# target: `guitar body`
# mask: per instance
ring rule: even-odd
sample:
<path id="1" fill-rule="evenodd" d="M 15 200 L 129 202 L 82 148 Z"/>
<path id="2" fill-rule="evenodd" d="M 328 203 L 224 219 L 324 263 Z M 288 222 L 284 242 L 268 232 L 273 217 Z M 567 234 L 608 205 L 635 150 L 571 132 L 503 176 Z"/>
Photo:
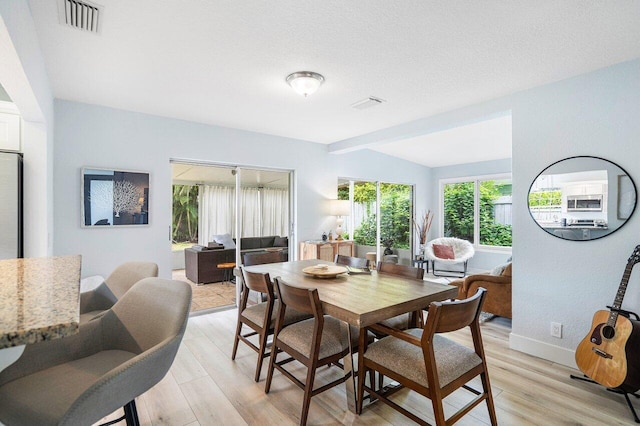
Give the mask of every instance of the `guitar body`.
<path id="1" fill-rule="evenodd" d="M 575 358 L 578 366 L 585 375 L 604 386 L 610 388 L 617 388 L 629 392 L 634 392 L 640 389 L 640 368 L 638 355 L 640 348 L 640 322 L 619 315 L 616 320 L 613 335 L 610 339 L 606 337 L 611 330 L 605 330 L 611 311 L 601 310 L 594 314 L 590 332 L 581 342 L 576 350 Z"/>

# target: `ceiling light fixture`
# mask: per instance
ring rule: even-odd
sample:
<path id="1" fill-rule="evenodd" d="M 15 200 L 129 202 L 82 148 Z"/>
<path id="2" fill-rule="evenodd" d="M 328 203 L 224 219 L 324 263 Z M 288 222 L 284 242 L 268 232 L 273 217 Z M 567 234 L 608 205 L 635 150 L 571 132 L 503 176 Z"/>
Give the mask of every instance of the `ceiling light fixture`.
<path id="1" fill-rule="evenodd" d="M 324 77 L 318 73 L 307 71 L 298 71 L 300 72 L 295 72 L 286 77 L 286 81 L 296 92 L 305 97 L 317 91 L 320 86 L 324 81 Z"/>

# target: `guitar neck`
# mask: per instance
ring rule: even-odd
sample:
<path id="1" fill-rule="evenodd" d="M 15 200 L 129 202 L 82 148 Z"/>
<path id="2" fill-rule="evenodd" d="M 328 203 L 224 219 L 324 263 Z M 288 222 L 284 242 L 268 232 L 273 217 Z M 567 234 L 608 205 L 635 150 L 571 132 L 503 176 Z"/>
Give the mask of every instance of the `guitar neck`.
<path id="1" fill-rule="evenodd" d="M 636 264 L 631 262 L 627 264 L 617 292 L 612 307 L 607 324 L 610 326 L 615 327 L 616 320 L 622 305 L 622 304 L 626 291 L 629 280 L 633 267 Z"/>

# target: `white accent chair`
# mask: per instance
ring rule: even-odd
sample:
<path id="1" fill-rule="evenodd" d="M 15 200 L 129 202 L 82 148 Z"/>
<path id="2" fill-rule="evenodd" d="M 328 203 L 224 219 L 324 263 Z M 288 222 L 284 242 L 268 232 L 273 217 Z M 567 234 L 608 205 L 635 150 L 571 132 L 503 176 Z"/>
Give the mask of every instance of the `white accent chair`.
<path id="1" fill-rule="evenodd" d="M 443 272 L 447 274 L 451 274 L 455 275 L 460 274 L 460 277 L 465 277 L 467 270 L 467 266 L 468 260 L 474 256 L 475 252 L 473 245 L 469 241 L 452 237 L 442 237 L 429 241 L 425 247 L 425 255 L 427 259 L 431 264 L 432 272 L 434 276 L 444 276 L 437 273 L 439 272 Z M 454 254 L 454 259 L 445 259 L 435 256 L 433 248 L 433 244 L 450 246 L 453 250 Z M 444 269 L 436 270 L 436 262 L 447 266 L 448 267 L 459 264 L 463 264 L 463 271 L 456 270 Z"/>

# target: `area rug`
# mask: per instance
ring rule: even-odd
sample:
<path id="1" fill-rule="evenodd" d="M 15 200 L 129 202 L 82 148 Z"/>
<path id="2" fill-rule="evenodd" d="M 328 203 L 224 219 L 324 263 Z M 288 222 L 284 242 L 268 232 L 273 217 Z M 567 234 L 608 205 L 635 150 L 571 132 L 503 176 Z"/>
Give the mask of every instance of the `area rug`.
<path id="1" fill-rule="evenodd" d="M 236 289 L 235 284 L 227 282 L 212 283 L 203 285 L 198 285 L 187 279 L 183 270 L 174 270 L 172 276 L 173 280 L 178 280 L 186 282 L 192 287 L 192 297 L 191 312 L 193 312 L 226 306 L 235 306 Z"/>

